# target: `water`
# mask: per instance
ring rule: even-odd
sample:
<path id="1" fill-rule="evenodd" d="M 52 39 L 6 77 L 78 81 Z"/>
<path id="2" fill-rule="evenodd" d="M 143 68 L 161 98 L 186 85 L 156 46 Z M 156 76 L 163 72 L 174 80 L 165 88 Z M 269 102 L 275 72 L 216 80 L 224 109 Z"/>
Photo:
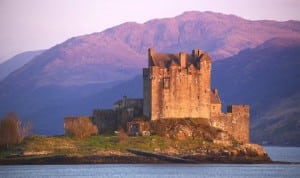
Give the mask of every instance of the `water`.
<path id="1" fill-rule="evenodd" d="M 279 161 L 296 162 L 300 162 L 300 147 L 264 147 L 265 151 L 267 151 L 269 155 L 273 161 Z"/>
<path id="2" fill-rule="evenodd" d="M 132 178 L 139 177 L 153 177 L 166 178 L 170 177 L 175 178 L 191 177 L 228 178 L 226 177 L 237 178 L 243 177 L 271 178 L 300 178 L 300 165 L 270 164 L 196 164 L 198 165 L 190 164 L 161 164 L 157 165 L 153 164 L 101 164 L 97 165 L 33 165 L 11 166 L 0 166 L 0 177 L 10 178 L 21 177 L 56 177 L 54 178 L 63 177 L 107 177 L 111 178 L 128 177 Z M 295 161 L 300 162 L 300 148 L 282 147 L 266 147 L 265 149 L 270 154 L 271 158 L 277 161 Z"/>

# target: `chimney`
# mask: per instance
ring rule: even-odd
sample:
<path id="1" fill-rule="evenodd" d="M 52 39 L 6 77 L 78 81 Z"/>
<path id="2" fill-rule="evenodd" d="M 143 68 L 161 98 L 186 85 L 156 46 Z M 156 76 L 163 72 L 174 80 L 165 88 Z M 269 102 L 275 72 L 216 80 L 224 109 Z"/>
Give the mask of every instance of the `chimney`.
<path id="1" fill-rule="evenodd" d="M 186 53 L 182 52 L 179 53 L 180 64 L 182 68 L 186 68 L 187 64 L 187 62 Z"/>
<path id="2" fill-rule="evenodd" d="M 193 50 L 192 51 L 192 55 L 195 57 L 200 57 L 201 53 L 202 55 L 202 50 L 200 49 L 195 49 Z"/>
<path id="3" fill-rule="evenodd" d="M 149 48 L 148 51 L 148 65 L 149 67 L 154 65 L 153 60 L 153 56 L 155 52 L 153 48 Z"/>
<path id="4" fill-rule="evenodd" d="M 218 96 L 218 89 L 213 89 L 213 91 L 214 95 Z"/>
<path id="5" fill-rule="evenodd" d="M 125 94 L 123 97 L 123 107 L 126 108 L 127 106 L 127 96 Z"/>

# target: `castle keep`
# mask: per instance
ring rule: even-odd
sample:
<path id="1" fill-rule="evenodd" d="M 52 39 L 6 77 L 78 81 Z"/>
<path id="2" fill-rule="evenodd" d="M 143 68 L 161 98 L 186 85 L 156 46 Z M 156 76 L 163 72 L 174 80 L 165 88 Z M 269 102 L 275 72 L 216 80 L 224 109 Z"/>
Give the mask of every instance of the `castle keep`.
<path id="1" fill-rule="evenodd" d="M 166 118 L 210 118 L 211 96 L 211 91 L 210 87 L 211 61 L 210 57 L 205 53 L 200 50 L 193 50 L 192 54 L 187 54 L 183 52 L 177 54 L 155 53 L 154 49 L 149 49 L 148 64 L 149 64 L 148 68 L 143 69 L 144 91 L 144 115 L 154 120 Z"/>
<path id="2" fill-rule="evenodd" d="M 238 140 L 244 142 L 249 142 L 249 106 L 245 105 L 232 105 L 227 107 L 227 113 L 223 113 L 221 110 L 222 107 L 220 98 L 217 89 L 211 89 L 211 70 L 212 64 L 210 56 L 198 49 L 194 50 L 189 54 L 182 52 L 174 54 L 164 53 L 156 53 L 151 47 L 148 51 L 148 68 L 143 69 L 143 95 L 144 100 L 143 107 L 143 114 L 151 120 L 166 119 L 195 118 L 204 118 L 210 121 L 211 126 L 220 128 L 228 132 Z"/>
<path id="3" fill-rule="evenodd" d="M 198 49 L 194 50 L 189 54 L 184 52 L 176 53 L 156 53 L 151 47 L 148 51 L 148 67 L 143 69 L 143 99 L 132 99 L 125 97 L 121 100 L 116 102 L 113 110 L 94 110 L 93 114 L 90 118 L 93 123 L 97 126 L 99 134 L 109 130 L 116 130 L 123 127 L 130 134 L 143 133 L 143 131 L 149 132 L 149 123 L 157 121 L 161 119 L 186 119 L 190 118 L 197 119 L 204 119 L 208 120 L 210 126 L 224 130 L 240 142 L 246 143 L 250 142 L 249 137 L 249 105 L 231 105 L 227 107 L 227 113 L 222 113 L 222 103 L 217 89 L 211 89 L 211 74 L 212 62 L 210 56 Z M 65 118 L 65 129 L 68 134 L 66 128 L 70 129 L 67 123 L 71 119 Z M 77 123 L 73 117 L 71 123 Z"/>

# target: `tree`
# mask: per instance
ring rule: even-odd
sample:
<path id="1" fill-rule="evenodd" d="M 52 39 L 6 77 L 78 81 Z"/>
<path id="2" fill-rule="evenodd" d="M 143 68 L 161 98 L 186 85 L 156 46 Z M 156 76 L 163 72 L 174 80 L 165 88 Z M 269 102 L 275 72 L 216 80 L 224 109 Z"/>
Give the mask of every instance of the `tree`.
<path id="1" fill-rule="evenodd" d="M 0 146 L 6 146 L 6 149 L 9 145 L 21 143 L 20 142 L 24 139 L 24 137 L 29 135 L 32 129 L 32 122 L 26 122 L 28 123 L 22 126 L 22 124 L 19 118 L 16 113 L 10 112 L 12 113 L 8 113 L 0 122 Z"/>

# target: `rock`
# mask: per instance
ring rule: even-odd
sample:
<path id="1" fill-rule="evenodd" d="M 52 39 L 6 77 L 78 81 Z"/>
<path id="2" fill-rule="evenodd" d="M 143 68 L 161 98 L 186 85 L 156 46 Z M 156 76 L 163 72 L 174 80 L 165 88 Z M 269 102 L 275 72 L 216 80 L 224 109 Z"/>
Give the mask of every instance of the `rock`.
<path id="1" fill-rule="evenodd" d="M 235 150 L 230 150 L 230 155 L 233 156 L 238 156 L 238 150 L 233 149 Z"/>
<path id="2" fill-rule="evenodd" d="M 53 153 L 53 151 L 26 151 L 21 154 L 24 156 L 34 156 L 45 155 Z"/>
<path id="3" fill-rule="evenodd" d="M 247 151 L 244 151 L 250 156 L 264 156 L 268 154 L 264 151 L 264 150 L 262 146 L 255 144 L 244 144 L 240 146 Z"/>
<path id="4" fill-rule="evenodd" d="M 229 140 L 224 140 L 214 139 L 213 142 L 214 144 L 218 144 L 224 146 L 231 146 L 232 144 L 233 143 Z"/>
<path id="5" fill-rule="evenodd" d="M 161 152 L 161 149 L 159 148 L 154 148 L 154 152 Z"/>

